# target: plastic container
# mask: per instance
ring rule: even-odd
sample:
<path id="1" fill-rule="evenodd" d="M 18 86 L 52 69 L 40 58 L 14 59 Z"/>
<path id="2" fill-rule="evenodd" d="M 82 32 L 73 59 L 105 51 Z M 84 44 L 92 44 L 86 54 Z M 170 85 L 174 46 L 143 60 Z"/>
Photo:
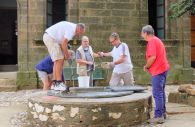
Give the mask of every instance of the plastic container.
<path id="1" fill-rule="evenodd" d="M 78 79 L 78 83 L 80 88 L 89 88 L 89 76 L 79 76 Z"/>

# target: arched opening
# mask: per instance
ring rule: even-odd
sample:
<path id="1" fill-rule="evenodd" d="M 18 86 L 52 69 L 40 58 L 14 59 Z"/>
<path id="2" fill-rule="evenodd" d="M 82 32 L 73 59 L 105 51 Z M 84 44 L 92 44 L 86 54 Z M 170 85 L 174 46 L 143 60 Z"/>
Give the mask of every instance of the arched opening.
<path id="1" fill-rule="evenodd" d="M 17 57 L 17 5 L 16 0 L 1 0 L 0 3 L 0 72 L 7 71 L 16 71 L 17 69 L 17 62 L 18 64 Z"/>

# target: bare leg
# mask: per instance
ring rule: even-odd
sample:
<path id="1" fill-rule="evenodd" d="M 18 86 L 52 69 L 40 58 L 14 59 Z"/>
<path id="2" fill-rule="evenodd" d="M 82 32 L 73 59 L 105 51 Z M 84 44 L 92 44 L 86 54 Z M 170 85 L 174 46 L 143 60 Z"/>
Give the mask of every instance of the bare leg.
<path id="1" fill-rule="evenodd" d="M 43 90 L 47 90 L 51 87 L 51 83 L 52 83 L 50 78 L 48 77 L 44 79 L 42 79 L 43 85 Z"/>
<path id="2" fill-rule="evenodd" d="M 54 61 L 53 70 L 53 80 L 57 80 L 56 77 L 56 71 L 57 61 Z"/>
<path id="3" fill-rule="evenodd" d="M 64 59 L 60 59 L 62 60 L 57 60 L 56 63 L 57 63 L 55 67 L 56 67 L 55 70 L 55 74 L 57 82 L 58 81 L 62 81 L 62 73 L 64 61 Z"/>
<path id="4" fill-rule="evenodd" d="M 52 80 L 49 76 L 48 78 L 49 88 L 51 88 L 52 84 Z"/>

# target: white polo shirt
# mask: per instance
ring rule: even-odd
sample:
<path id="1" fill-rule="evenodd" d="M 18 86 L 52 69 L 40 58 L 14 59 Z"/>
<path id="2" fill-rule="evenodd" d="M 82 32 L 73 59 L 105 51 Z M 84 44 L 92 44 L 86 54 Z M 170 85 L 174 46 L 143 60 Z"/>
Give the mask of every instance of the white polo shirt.
<path id="1" fill-rule="evenodd" d="M 75 35 L 76 28 L 76 24 L 65 21 L 60 21 L 62 22 L 57 23 L 52 26 L 48 28 L 47 28 L 45 32 L 51 37 L 55 40 L 56 40 L 56 42 L 61 44 L 64 41 L 65 37 L 68 41 L 72 39 Z"/>
<path id="2" fill-rule="evenodd" d="M 116 46 L 112 49 L 111 53 L 113 58 L 113 62 L 118 61 L 120 59 L 121 55 L 125 55 L 125 61 L 123 63 L 116 65 L 115 66 L 113 72 L 116 73 L 125 73 L 133 69 L 133 66 L 131 61 L 129 49 L 126 43 L 121 43 L 117 48 Z"/>

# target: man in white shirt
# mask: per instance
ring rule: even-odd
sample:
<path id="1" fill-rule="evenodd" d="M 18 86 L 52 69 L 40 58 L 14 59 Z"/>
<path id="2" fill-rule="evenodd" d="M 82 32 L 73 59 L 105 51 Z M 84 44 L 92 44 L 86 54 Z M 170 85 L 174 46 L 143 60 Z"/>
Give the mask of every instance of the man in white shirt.
<path id="1" fill-rule="evenodd" d="M 70 22 L 62 21 L 58 23 L 57 23 L 50 27 L 46 29 L 44 34 L 43 36 L 43 40 L 46 46 L 47 47 L 52 60 L 54 62 L 53 73 L 53 87 L 50 87 L 56 90 L 68 91 L 68 86 L 65 85 L 62 81 L 62 73 L 64 61 L 64 59 L 68 60 L 69 59 L 68 48 L 67 49 L 68 41 L 70 40 L 75 36 L 79 36 L 85 33 L 85 25 L 81 23 L 75 24 Z"/>
<path id="2" fill-rule="evenodd" d="M 133 66 L 131 61 L 129 49 L 126 43 L 120 41 L 119 35 L 116 33 L 112 33 L 109 38 L 109 40 L 114 47 L 113 48 L 111 52 L 106 53 L 100 52 L 101 56 L 112 56 L 113 58 L 113 62 L 109 63 L 109 66 L 113 68 L 113 71 L 111 79 L 109 83 L 110 86 L 116 86 L 120 85 L 120 81 L 123 80 L 125 86 L 126 85 L 133 85 L 134 81 L 133 74 Z"/>

